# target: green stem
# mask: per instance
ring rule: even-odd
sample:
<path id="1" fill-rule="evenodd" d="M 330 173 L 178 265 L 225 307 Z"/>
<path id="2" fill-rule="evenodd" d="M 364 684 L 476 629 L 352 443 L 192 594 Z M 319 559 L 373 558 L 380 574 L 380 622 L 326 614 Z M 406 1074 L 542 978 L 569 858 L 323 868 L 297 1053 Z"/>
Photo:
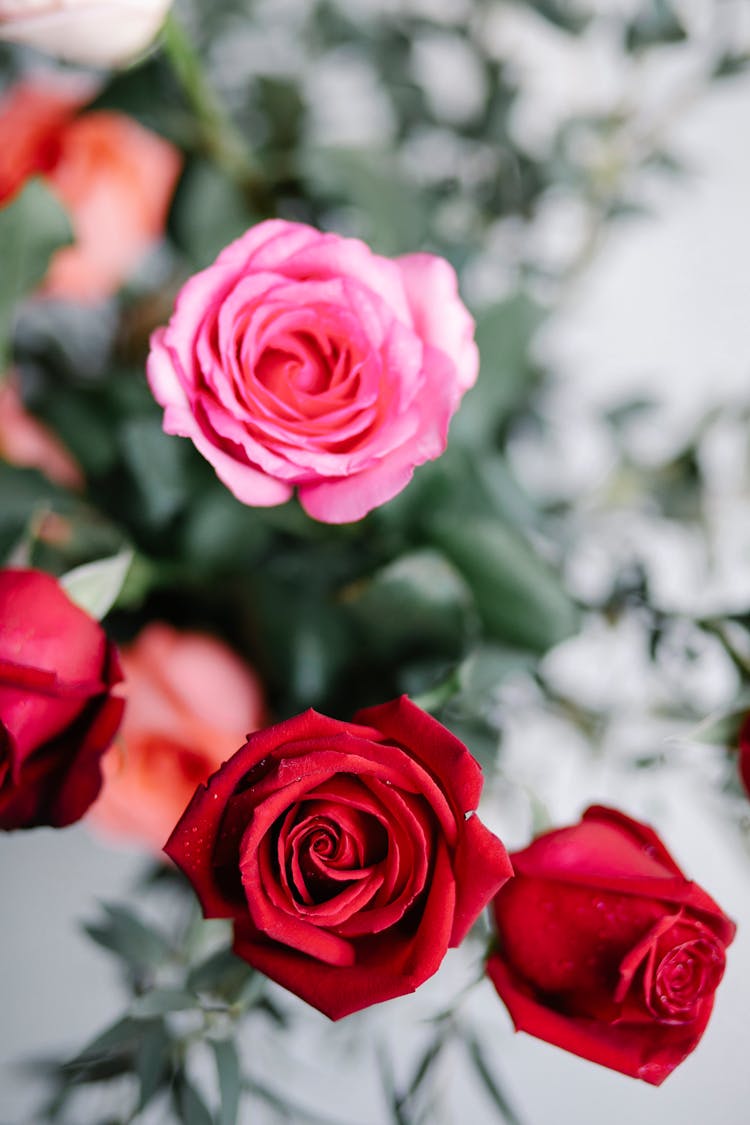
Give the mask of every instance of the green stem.
<path id="1" fill-rule="evenodd" d="M 207 78 L 201 58 L 184 27 L 170 13 L 163 28 L 163 47 L 174 73 L 195 116 L 199 135 L 199 145 L 206 154 L 211 157 L 242 190 L 249 202 L 256 204 L 268 194 L 259 171 L 242 134 L 234 123 L 225 105 Z"/>
<path id="2" fill-rule="evenodd" d="M 726 623 L 719 619 L 705 618 L 697 622 L 703 630 L 717 638 L 740 675 L 741 679 L 745 681 L 750 678 L 750 662 L 746 656 L 738 650 L 727 633 Z"/>
<path id="3" fill-rule="evenodd" d="M 458 670 L 456 670 L 444 681 L 438 684 L 433 688 L 417 696 L 413 697 L 411 701 L 423 710 L 432 713 L 439 710 L 460 692 L 461 684 Z"/>

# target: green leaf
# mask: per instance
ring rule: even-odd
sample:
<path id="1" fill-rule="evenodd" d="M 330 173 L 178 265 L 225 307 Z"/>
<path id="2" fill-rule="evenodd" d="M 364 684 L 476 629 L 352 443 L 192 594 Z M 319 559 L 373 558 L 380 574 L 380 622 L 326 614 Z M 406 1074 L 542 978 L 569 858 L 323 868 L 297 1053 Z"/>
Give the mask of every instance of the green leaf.
<path id="1" fill-rule="evenodd" d="M 429 534 L 463 575 L 473 593 L 478 611 L 489 636 L 540 653 L 574 633 L 578 622 L 577 610 L 554 571 L 543 562 L 521 538 L 498 521 L 476 517 L 463 517 L 457 513 L 442 513 L 431 520 Z"/>
<path id="2" fill-rule="evenodd" d="M 72 231 L 66 212 L 56 197 L 39 178 L 32 178 L 10 204 L 0 210 L 0 245 L 2 249 L 2 268 L 0 272 L 0 369 L 4 366 L 9 356 L 11 324 L 17 303 L 35 289 L 45 276 L 51 256 L 58 248 L 72 243 Z"/>
<path id="3" fill-rule="evenodd" d="M 31 403 L 32 408 L 52 429 L 74 456 L 88 477 L 100 476 L 110 469 L 117 457 L 117 446 L 112 440 L 112 409 L 105 401 L 103 396 L 88 388 L 68 386 L 62 379 L 51 380 L 38 389 Z"/>
<path id="4" fill-rule="evenodd" d="M 132 417 L 121 425 L 119 435 L 123 455 L 137 483 L 144 514 L 147 520 L 156 525 L 163 525 L 186 501 L 186 480 L 185 457 L 188 451 L 187 444 L 182 440 L 164 433 L 160 417 Z"/>
<path id="5" fill-rule="evenodd" d="M 292 710 L 314 705 L 324 698 L 355 656 L 355 639 L 350 620 L 329 594 L 310 583 L 285 578 L 281 582 L 271 573 L 256 575 L 254 590 L 261 648 L 268 664 L 270 676 L 278 682 L 284 692 L 284 706 Z M 307 563 L 311 570 L 314 565 L 308 556 Z"/>
<path id="6" fill-rule="evenodd" d="M 102 620 L 114 605 L 124 585 L 133 557 L 133 550 L 126 549 L 111 557 L 79 566 L 61 576 L 60 583 L 74 602 L 97 620 Z"/>
<path id="7" fill-rule="evenodd" d="M 130 1017 L 126 1016 L 116 1021 L 93 1039 L 79 1052 L 65 1064 L 66 1068 L 76 1069 L 97 1060 L 105 1058 L 110 1054 L 128 1047 L 132 1046 L 142 1033 L 143 1025 Z"/>
<path id="8" fill-rule="evenodd" d="M 33 537 L 33 527 L 35 515 L 48 510 L 63 511 L 71 508 L 71 499 L 60 489 L 35 470 L 17 468 L 0 460 L 0 560 L 5 559 L 6 555 L 15 547 L 20 536 L 25 533 L 28 538 Z"/>
<path id="9" fill-rule="evenodd" d="M 463 701 L 479 705 L 486 703 L 493 691 L 508 677 L 530 671 L 533 666 L 533 658 L 527 650 L 511 648 L 495 644 L 483 644 L 476 647 L 462 662 L 458 669 L 458 681 Z"/>
<path id="10" fill-rule="evenodd" d="M 198 1007 L 196 998 L 192 993 L 179 989 L 166 988 L 154 990 L 136 999 L 131 1006 L 131 1015 L 137 1019 L 144 1019 L 162 1015 L 172 1012 L 190 1010 Z"/>
<path id="11" fill-rule="evenodd" d="M 174 1089 L 174 1097 L 179 1114 L 180 1125 L 213 1125 L 213 1119 L 202 1097 L 182 1071 L 177 1078 Z"/>
<path id="12" fill-rule="evenodd" d="M 103 923 L 85 924 L 84 929 L 97 943 L 116 953 L 128 963 L 136 967 L 149 966 L 158 966 L 168 959 L 172 952 L 169 942 L 159 931 L 144 922 L 127 908 L 119 905 L 105 903 L 103 908 L 107 916 Z"/>
<path id="13" fill-rule="evenodd" d="M 401 1100 L 402 1107 L 410 1104 L 422 1090 L 427 1079 L 431 1074 L 445 1046 L 446 1040 L 441 1034 L 437 1034 L 435 1038 L 427 1045 L 416 1067 L 406 1094 Z"/>
<path id="14" fill-rule="evenodd" d="M 452 565 L 437 550 L 425 549 L 404 555 L 380 570 L 370 579 L 348 587 L 343 596 L 345 605 L 362 628 L 369 647 L 380 656 L 394 655 L 406 649 L 423 648 L 444 653 L 458 653 L 471 627 L 473 616 L 473 599 L 465 581 Z"/>
<path id="15" fill-rule="evenodd" d="M 687 33 L 676 11 L 667 0 L 650 0 L 649 4 L 643 12 L 638 13 L 637 18 L 626 27 L 625 45 L 628 52 L 633 53 L 648 48 L 684 41 L 687 37 Z"/>
<path id="16" fill-rule="evenodd" d="M 221 1106 L 217 1125 L 236 1125 L 239 1108 L 241 1085 L 241 1071 L 239 1059 L 235 1043 L 231 1040 L 216 1040 L 211 1042 L 215 1058 L 220 1092 Z"/>
<path id="17" fill-rule="evenodd" d="M 468 1034 L 464 1041 L 471 1060 L 487 1092 L 507 1125 L 522 1125 L 521 1121 L 509 1100 L 489 1068 L 481 1047 L 478 1041 L 473 1034 Z"/>
<path id="18" fill-rule="evenodd" d="M 193 567 L 232 572 L 241 567 L 252 567 L 268 547 L 272 532 L 263 523 L 258 510 L 244 506 L 225 488 L 217 482 L 216 486 L 192 497 L 182 525 L 181 548 L 183 555 L 189 558 Z"/>
<path id="19" fill-rule="evenodd" d="M 198 992 L 210 992 L 220 996 L 229 1003 L 235 1003 L 250 981 L 256 977 L 255 971 L 229 949 L 222 949 L 213 954 L 190 970 L 186 981 L 188 989 Z"/>
<path id="20" fill-rule="evenodd" d="M 750 694 L 744 693 L 732 704 L 731 708 L 715 712 L 711 714 L 680 738 L 685 741 L 703 743 L 708 745 L 735 748 L 738 742 L 739 733 L 750 712 Z"/>
<path id="21" fill-rule="evenodd" d="M 144 1109 L 161 1087 L 168 1073 L 172 1042 L 161 1020 L 157 1020 L 152 1024 L 147 1026 L 143 1034 L 135 1059 L 135 1070 L 140 1083 L 139 1110 Z"/>
<path id="22" fill-rule="evenodd" d="M 729 49 L 719 57 L 713 65 L 711 77 L 715 79 L 729 78 L 734 77 L 745 72 L 750 66 L 750 52 L 737 53 Z"/>

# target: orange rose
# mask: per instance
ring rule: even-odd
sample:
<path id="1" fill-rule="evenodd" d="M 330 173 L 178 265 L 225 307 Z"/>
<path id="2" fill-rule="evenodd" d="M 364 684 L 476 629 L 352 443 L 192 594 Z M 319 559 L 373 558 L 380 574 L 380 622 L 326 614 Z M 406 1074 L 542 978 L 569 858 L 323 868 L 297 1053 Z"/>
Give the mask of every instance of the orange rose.
<path id="1" fill-rule="evenodd" d="M 80 489 L 83 484 L 83 476 L 80 468 L 70 453 L 50 430 L 26 411 L 18 389 L 17 380 L 12 376 L 0 383 L 0 459 L 17 466 L 37 469 L 53 482 L 70 489 Z"/>
<path id="2" fill-rule="evenodd" d="M 264 723 L 264 705 L 258 679 L 240 658 L 215 637 L 195 632 L 183 632 L 161 622 L 147 625 L 132 645 L 123 649 L 121 655 L 126 683 L 127 705 L 119 739 L 105 757 L 103 767 L 105 780 L 102 795 L 92 811 L 92 821 L 104 830 L 135 838 L 159 852 L 197 787 L 244 743 L 246 736 Z"/>
<path id="3" fill-rule="evenodd" d="M 125 115 L 114 111 L 96 111 L 73 116 L 91 93 L 90 85 L 46 81 L 18 84 L 0 105 L 0 133 L 4 137 L 0 157 L 0 203 L 16 193 L 31 174 L 43 174 L 70 215 L 76 243 L 59 251 L 53 257 L 43 290 L 47 295 L 90 302 L 112 295 L 133 271 L 146 251 L 162 236 L 182 160 L 177 148 Z"/>

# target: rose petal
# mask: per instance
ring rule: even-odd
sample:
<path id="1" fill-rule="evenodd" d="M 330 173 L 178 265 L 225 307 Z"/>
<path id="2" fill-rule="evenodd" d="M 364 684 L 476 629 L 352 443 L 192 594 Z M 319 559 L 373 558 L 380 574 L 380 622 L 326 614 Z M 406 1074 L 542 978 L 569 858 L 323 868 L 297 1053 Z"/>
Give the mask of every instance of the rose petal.
<path id="1" fill-rule="evenodd" d="M 479 354 L 474 338 L 475 322 L 459 298 L 455 271 L 446 260 L 429 254 L 418 253 L 400 257 L 395 261 L 401 272 L 415 328 L 423 340 L 449 357 L 455 366 L 458 396 L 475 383 L 479 369 Z"/>

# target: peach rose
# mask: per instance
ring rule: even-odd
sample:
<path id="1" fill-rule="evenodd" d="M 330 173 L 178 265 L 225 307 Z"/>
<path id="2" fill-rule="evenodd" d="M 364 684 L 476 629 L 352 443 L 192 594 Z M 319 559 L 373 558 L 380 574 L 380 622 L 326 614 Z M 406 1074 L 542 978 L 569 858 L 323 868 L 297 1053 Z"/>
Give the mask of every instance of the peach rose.
<path id="1" fill-rule="evenodd" d="M 145 627 L 132 645 L 121 650 L 127 704 L 120 736 L 103 761 L 104 783 L 102 794 L 92 811 L 92 822 L 109 833 L 130 836 L 159 852 L 196 789 L 264 722 L 264 704 L 258 679 L 242 660 L 217 638 L 201 633 L 181 631 L 159 621 Z"/>
<path id="2" fill-rule="evenodd" d="M 70 214 L 76 243 L 55 253 L 42 289 L 46 295 L 93 302 L 113 294 L 134 270 L 142 256 L 162 236 L 182 160 L 177 148 L 122 113 L 100 110 L 75 116 L 75 112 L 91 94 L 91 86 L 46 80 L 42 83 L 22 83 L 13 88 L 0 105 L 0 132 L 4 138 L 0 156 L 0 203 L 15 194 L 31 174 L 42 174 Z"/>
<path id="3" fill-rule="evenodd" d="M 103 67 L 123 65 L 142 52 L 152 41 L 163 24 L 172 0 L 0 0 L 0 38 L 27 45 L 54 56 L 76 62 Z"/>
<path id="4" fill-rule="evenodd" d="M 83 485 L 82 471 L 70 453 L 50 430 L 26 411 L 20 395 L 16 378 L 12 376 L 0 383 L 0 459 L 17 466 L 37 469 L 53 482 L 67 488 L 80 489 Z"/>

